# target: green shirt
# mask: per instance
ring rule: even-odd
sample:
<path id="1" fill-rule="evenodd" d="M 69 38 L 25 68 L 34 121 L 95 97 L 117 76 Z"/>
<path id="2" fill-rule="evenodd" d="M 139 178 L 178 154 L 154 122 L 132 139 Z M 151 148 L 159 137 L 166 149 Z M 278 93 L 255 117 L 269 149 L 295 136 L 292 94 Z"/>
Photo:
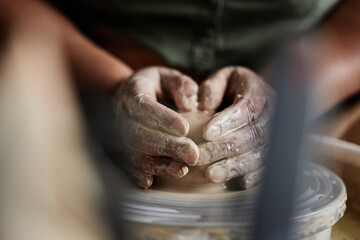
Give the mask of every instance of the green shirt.
<path id="1" fill-rule="evenodd" d="M 172 66 L 203 72 L 210 71 L 226 65 L 244 65 L 253 67 L 264 61 L 278 43 L 290 33 L 306 30 L 320 21 L 323 17 L 340 0 L 76 0 L 83 10 L 92 12 L 92 20 L 105 25 L 149 48 L 156 52 L 168 61 Z"/>

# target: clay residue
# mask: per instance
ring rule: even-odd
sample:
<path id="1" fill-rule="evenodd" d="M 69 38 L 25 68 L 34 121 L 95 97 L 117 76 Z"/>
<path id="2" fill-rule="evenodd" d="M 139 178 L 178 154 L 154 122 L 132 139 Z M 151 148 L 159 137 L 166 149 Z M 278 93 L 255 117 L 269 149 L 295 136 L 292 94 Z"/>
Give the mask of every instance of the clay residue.
<path id="1" fill-rule="evenodd" d="M 210 193 L 220 193 L 225 192 L 226 188 L 224 184 L 211 183 L 208 179 L 206 175 L 206 170 L 208 165 L 204 166 L 198 167 L 189 167 L 189 171 L 187 175 L 179 179 L 174 179 L 163 177 L 157 177 L 155 183 L 153 187 L 155 189 L 167 191 L 182 192 Z M 195 112 L 189 112 L 179 113 L 188 121 L 190 128 L 187 137 L 193 140 L 197 145 L 205 141 L 202 136 L 203 136 L 203 129 L 206 122 L 214 115 L 215 111 L 199 111 Z"/>

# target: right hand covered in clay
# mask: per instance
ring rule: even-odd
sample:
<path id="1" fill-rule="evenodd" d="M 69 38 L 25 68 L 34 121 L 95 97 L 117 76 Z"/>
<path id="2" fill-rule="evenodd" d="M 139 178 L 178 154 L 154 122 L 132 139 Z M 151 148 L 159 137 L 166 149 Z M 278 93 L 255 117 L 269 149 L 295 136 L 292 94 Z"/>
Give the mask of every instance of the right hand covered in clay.
<path id="1" fill-rule="evenodd" d="M 199 150 L 196 144 L 190 139 L 185 137 L 189 130 L 189 124 L 181 115 L 162 104 L 168 100 L 173 100 L 179 111 L 190 111 L 197 108 L 197 101 L 198 85 L 189 77 L 176 70 L 163 67 L 150 67 L 138 71 L 124 83 L 116 93 L 115 102 L 115 110 L 121 141 L 122 158 L 120 163 L 123 167 L 137 183 L 141 187 L 147 188 L 151 186 L 153 181 L 153 176 L 165 176 L 179 178 L 185 175 L 188 171 L 187 165 L 193 166 L 197 163 L 199 155 Z"/>
<path id="2" fill-rule="evenodd" d="M 199 145 L 200 154 L 198 166 L 214 163 L 207 168 L 207 176 L 212 182 L 221 183 L 227 181 L 236 177 L 240 177 L 240 183 L 244 189 L 249 188 L 256 184 L 261 176 L 261 168 L 264 164 L 264 156 L 266 152 L 271 111 L 274 94 L 270 86 L 257 75 L 249 69 L 235 66 L 237 67 L 228 67 L 221 69 L 201 84 L 199 93 L 200 101 L 199 108 L 202 110 L 214 110 L 218 108 L 224 99 L 230 100 L 231 105 L 213 116 L 204 126 L 203 138 L 208 141 Z"/>

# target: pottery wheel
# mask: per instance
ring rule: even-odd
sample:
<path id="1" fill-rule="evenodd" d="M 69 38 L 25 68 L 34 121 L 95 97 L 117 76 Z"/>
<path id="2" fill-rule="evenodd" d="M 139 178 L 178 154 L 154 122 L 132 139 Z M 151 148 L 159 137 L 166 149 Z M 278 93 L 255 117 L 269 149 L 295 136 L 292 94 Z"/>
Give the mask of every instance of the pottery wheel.
<path id="1" fill-rule="evenodd" d="M 146 190 L 135 188 L 128 189 L 122 200 L 122 209 L 124 218 L 137 226 L 145 225 L 147 229 L 163 231 L 169 227 L 178 229 L 197 228 L 205 229 L 222 228 L 228 235 L 232 233 L 238 236 L 251 233 L 259 188 L 257 187 L 249 190 L 233 191 L 226 189 L 221 185 L 209 183 L 203 174 L 203 169 L 190 169 L 189 173 L 193 172 L 199 178 L 198 182 L 192 180 L 192 176 L 170 182 L 166 179 L 160 179 L 160 183 L 153 188 Z M 301 174 L 303 179 L 301 187 L 297 194 L 294 220 L 296 227 L 293 234 L 297 238 L 310 236 L 332 226 L 341 218 L 345 210 L 346 190 L 343 181 L 329 170 L 313 163 L 307 163 Z M 213 115 L 208 113 L 207 118 Z M 204 191 L 205 187 L 209 189 Z"/>
<path id="2" fill-rule="evenodd" d="M 153 190 L 132 189 L 126 194 L 123 204 L 124 218 L 132 222 L 154 225 L 165 227 L 169 226 L 178 227 L 197 227 L 201 228 L 222 227 L 226 229 L 233 229 L 237 232 L 252 234 L 248 232 L 253 226 L 253 222 L 256 205 L 256 199 L 260 188 L 256 187 L 252 189 L 243 191 L 206 194 L 182 193 L 175 193 Z M 297 226 L 294 233 L 294 237 L 307 237 L 326 229 L 330 227 L 338 221 L 342 216 L 345 210 L 346 191 L 345 186 L 341 179 L 328 169 L 315 164 L 309 163 L 302 172 L 303 182 L 302 186 L 297 195 L 296 204 L 295 215 L 293 219 Z"/>

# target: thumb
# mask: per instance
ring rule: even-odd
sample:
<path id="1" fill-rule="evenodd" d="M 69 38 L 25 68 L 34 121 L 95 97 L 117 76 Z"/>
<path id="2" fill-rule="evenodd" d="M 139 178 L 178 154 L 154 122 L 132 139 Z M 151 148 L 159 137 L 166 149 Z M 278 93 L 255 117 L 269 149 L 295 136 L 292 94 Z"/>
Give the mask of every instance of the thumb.
<path id="1" fill-rule="evenodd" d="M 198 105 L 197 98 L 198 90 L 198 86 L 196 82 L 188 76 L 174 69 L 164 68 L 160 68 L 159 71 L 161 78 L 161 82 L 164 89 L 169 92 L 172 97 L 173 98 L 177 108 L 181 111 L 191 111 L 197 109 Z"/>

